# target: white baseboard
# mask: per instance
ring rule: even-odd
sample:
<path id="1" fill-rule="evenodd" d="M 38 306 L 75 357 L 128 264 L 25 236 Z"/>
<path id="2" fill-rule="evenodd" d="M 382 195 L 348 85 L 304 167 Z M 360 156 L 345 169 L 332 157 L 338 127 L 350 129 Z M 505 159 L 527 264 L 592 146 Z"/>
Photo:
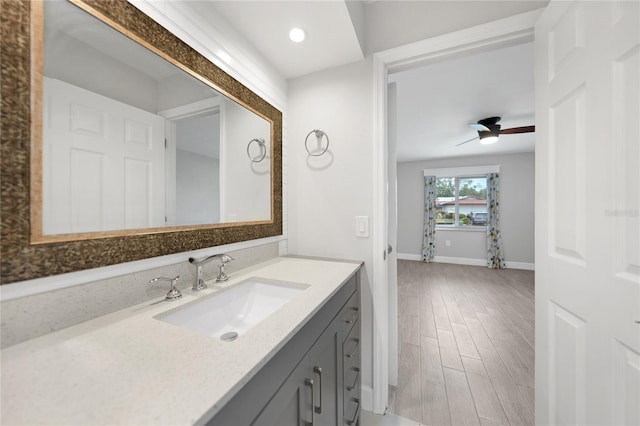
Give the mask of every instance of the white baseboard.
<path id="1" fill-rule="evenodd" d="M 487 266 L 487 260 L 485 259 L 463 258 L 439 256 L 435 256 L 433 261 L 436 263 L 441 263 L 456 264 L 474 266 Z"/>
<path id="2" fill-rule="evenodd" d="M 506 266 L 507 268 L 512 269 L 526 270 L 533 271 L 535 270 L 535 263 L 520 262 L 506 261 L 505 260 Z"/>
<path id="3" fill-rule="evenodd" d="M 365 410 L 373 412 L 373 392 L 372 388 L 368 386 L 362 385 L 361 390 L 362 409 Z"/>
<path id="4" fill-rule="evenodd" d="M 421 255 L 413 254 L 398 253 L 396 257 L 400 260 L 407 260 L 420 261 L 422 260 L 422 256 Z"/>
<path id="5" fill-rule="evenodd" d="M 486 259 L 462 258 L 455 257 L 435 256 L 433 262 L 436 263 L 444 263 L 465 265 L 474 266 L 487 266 Z M 535 263 L 519 262 L 507 261 L 505 261 L 507 269 L 535 270 Z M 396 257 L 400 260 L 406 260 L 421 261 L 423 256 L 415 254 L 398 253 Z"/>

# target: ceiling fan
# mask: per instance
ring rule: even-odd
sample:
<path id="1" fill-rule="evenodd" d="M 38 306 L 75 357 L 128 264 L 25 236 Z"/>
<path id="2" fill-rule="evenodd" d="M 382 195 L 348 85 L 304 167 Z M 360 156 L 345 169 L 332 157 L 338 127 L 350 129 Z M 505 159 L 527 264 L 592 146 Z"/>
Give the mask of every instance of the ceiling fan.
<path id="1" fill-rule="evenodd" d="M 481 144 L 491 144 L 497 142 L 499 134 L 509 134 L 528 133 L 535 132 L 535 125 L 510 128 L 506 129 L 501 129 L 501 125 L 497 123 L 501 120 L 501 117 L 490 117 L 477 121 L 479 122 L 469 124 L 469 126 L 478 132 L 478 136 L 460 143 L 454 146 L 459 146 L 475 140 L 479 139 Z"/>

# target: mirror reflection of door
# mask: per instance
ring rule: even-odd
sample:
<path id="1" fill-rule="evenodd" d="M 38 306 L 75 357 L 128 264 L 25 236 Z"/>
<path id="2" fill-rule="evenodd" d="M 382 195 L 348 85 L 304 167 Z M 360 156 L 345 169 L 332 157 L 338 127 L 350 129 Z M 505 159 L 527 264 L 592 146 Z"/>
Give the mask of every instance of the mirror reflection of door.
<path id="1" fill-rule="evenodd" d="M 43 82 L 45 97 L 43 104 L 44 115 L 43 128 L 43 231 L 48 234 L 56 234 L 164 226 L 165 185 L 164 162 L 164 118 L 157 115 L 92 92 L 59 80 L 45 77 Z"/>
<path id="2" fill-rule="evenodd" d="M 175 161 L 175 208 L 169 207 L 168 211 L 175 210 L 175 223 L 183 225 L 215 223 L 220 223 L 220 157 L 219 153 L 220 137 L 220 110 L 212 110 L 173 121 L 175 128 L 175 148 L 173 161 Z"/>

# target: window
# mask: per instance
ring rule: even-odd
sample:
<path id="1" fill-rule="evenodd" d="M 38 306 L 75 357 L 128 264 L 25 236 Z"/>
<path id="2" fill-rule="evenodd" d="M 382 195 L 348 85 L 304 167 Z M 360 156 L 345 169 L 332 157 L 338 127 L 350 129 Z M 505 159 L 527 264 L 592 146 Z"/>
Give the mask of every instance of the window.
<path id="1" fill-rule="evenodd" d="M 488 218 L 487 209 L 487 183 L 486 176 L 491 173 L 500 173 L 500 165 L 484 165 L 482 166 L 454 167 L 446 168 L 424 169 L 424 176 L 436 176 L 436 182 L 436 212 L 435 216 L 436 228 L 445 229 L 449 228 L 482 230 L 486 228 Z"/>
<path id="2" fill-rule="evenodd" d="M 436 181 L 436 225 L 439 227 L 484 227 L 487 223 L 487 185 L 485 176 L 477 176 L 475 177 L 439 177 Z"/>

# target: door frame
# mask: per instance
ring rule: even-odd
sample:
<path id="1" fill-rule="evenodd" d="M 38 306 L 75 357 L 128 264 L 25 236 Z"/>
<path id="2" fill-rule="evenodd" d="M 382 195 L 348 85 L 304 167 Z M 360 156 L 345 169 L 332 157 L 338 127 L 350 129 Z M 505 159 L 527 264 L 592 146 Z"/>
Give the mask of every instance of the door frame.
<path id="1" fill-rule="evenodd" d="M 388 74 L 443 60 L 533 41 L 535 23 L 544 9 L 542 8 L 495 21 L 383 51 L 373 54 L 373 63 L 373 206 L 374 218 L 372 226 L 373 242 L 373 278 L 372 282 L 373 322 L 373 353 L 372 408 L 375 414 L 385 414 L 388 402 L 389 334 L 398 330 L 389 330 L 389 313 L 387 297 L 387 264 L 381 253 L 387 248 L 387 216 L 384 212 L 388 205 L 387 184 L 387 86 Z"/>
<path id="2" fill-rule="evenodd" d="M 166 186 L 165 209 L 165 219 L 168 224 L 175 224 L 176 220 L 176 151 L 177 147 L 176 132 L 176 121 L 195 116 L 210 113 L 220 112 L 222 114 L 223 103 L 221 97 L 209 98 L 157 112 L 159 115 L 165 118 L 165 174 L 167 181 Z M 221 123 L 220 140 L 224 137 Z M 219 198 L 222 200 L 222 193 Z M 222 188 L 222 181 L 220 185 Z"/>

